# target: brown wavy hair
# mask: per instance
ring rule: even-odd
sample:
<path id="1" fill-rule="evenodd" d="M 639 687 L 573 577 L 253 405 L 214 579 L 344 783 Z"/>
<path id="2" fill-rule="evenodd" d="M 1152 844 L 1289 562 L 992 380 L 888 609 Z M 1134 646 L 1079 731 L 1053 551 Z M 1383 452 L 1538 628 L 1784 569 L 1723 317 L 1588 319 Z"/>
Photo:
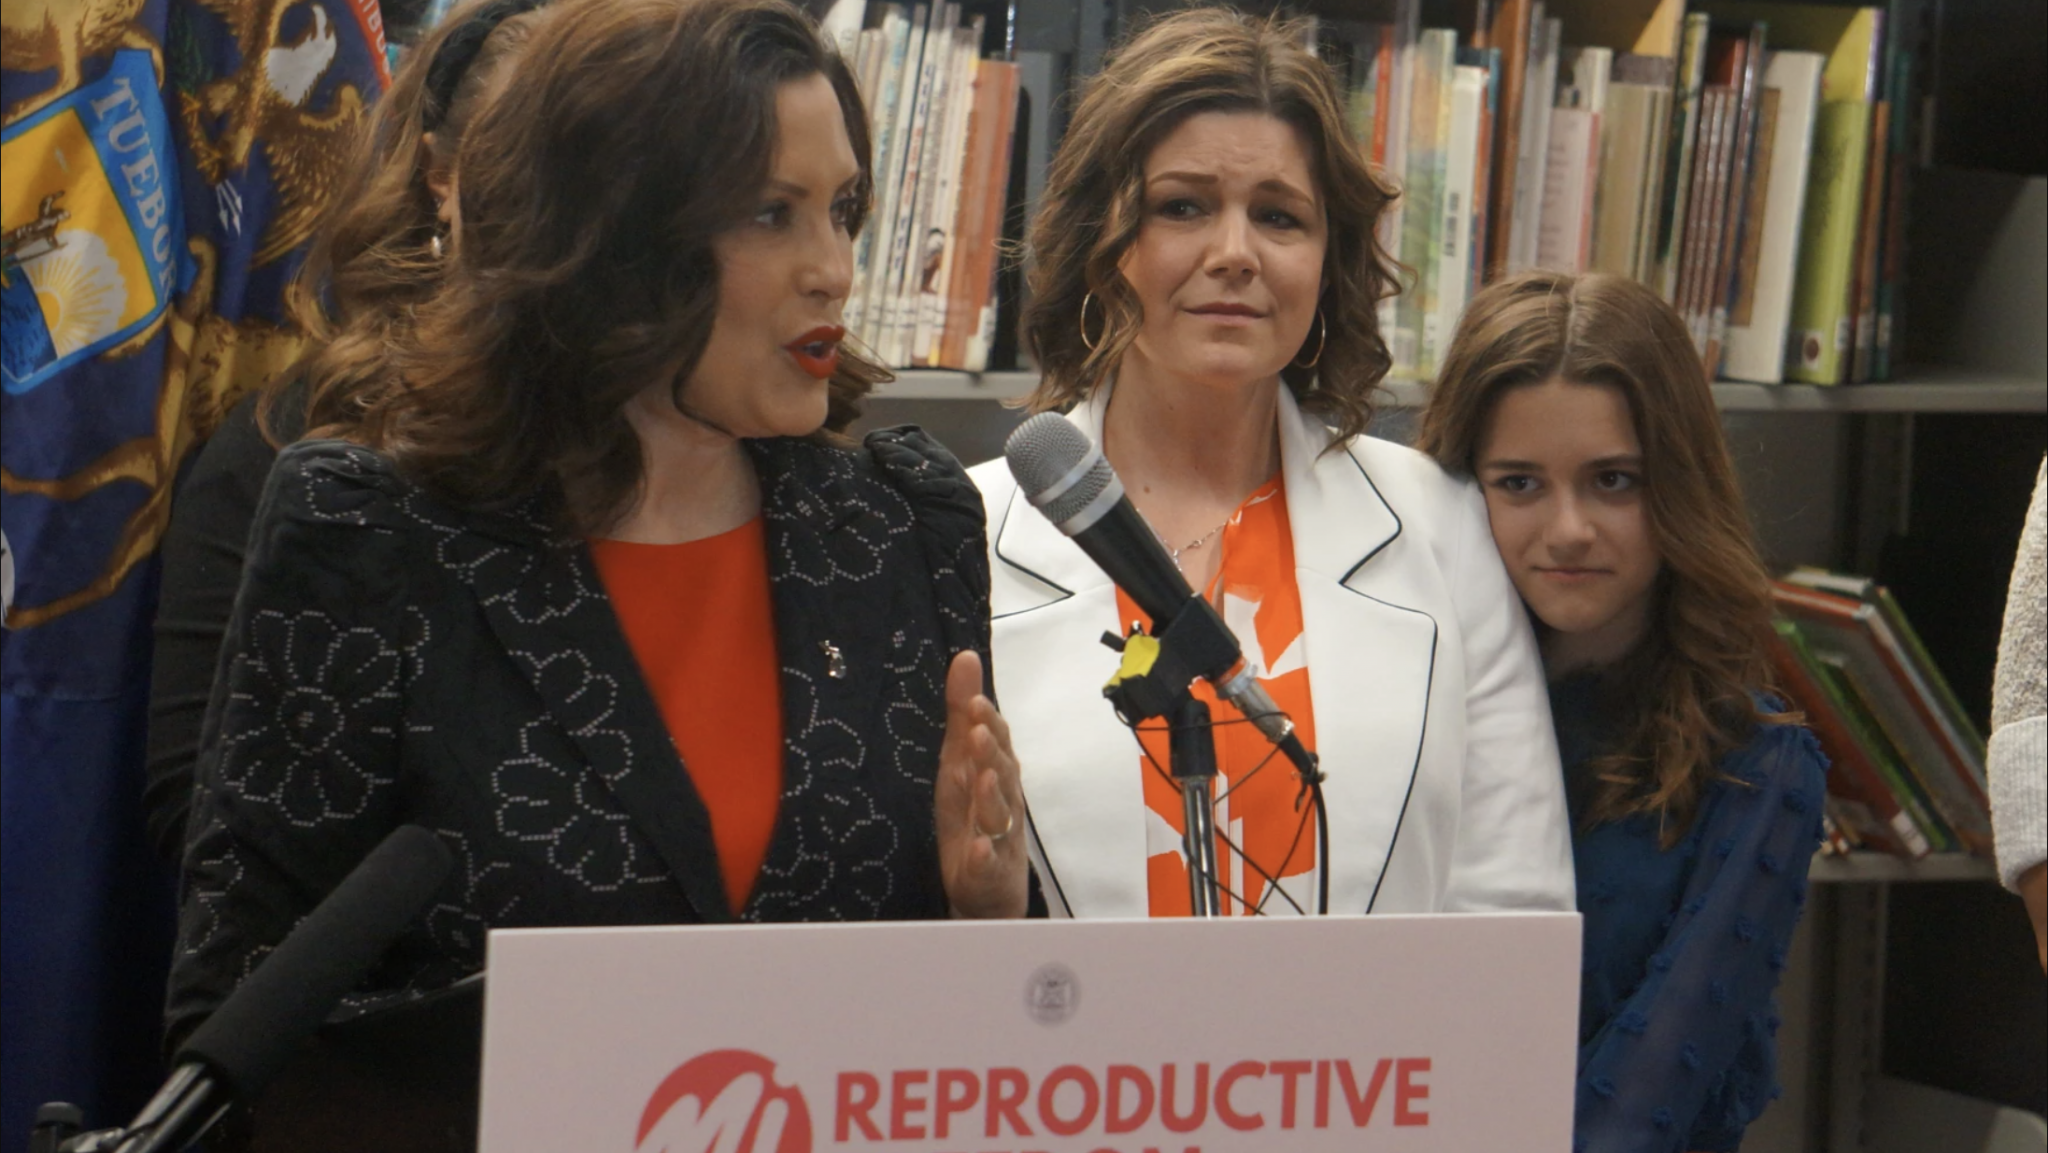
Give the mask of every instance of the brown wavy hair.
<path id="1" fill-rule="evenodd" d="M 1766 569 L 1760 559 L 1711 390 L 1684 322 L 1653 291 L 1627 277 L 1537 272 L 1511 276 L 1479 292 L 1467 305 L 1422 418 L 1417 447 L 1455 474 L 1472 475 L 1493 408 L 1505 391 L 1555 380 L 1612 386 L 1627 400 L 1642 453 L 1649 535 L 1662 563 L 1647 637 L 1608 680 L 1622 695 L 1628 717 L 1615 750 L 1592 761 L 1584 823 L 1588 827 L 1643 812 L 1659 817 L 1667 847 L 1688 827 L 1723 755 L 1747 743 L 1759 723 L 1797 721 L 1795 714 L 1763 710 L 1753 694 L 1773 684 L 1766 652 L 1773 610 Z"/>
<path id="2" fill-rule="evenodd" d="M 835 90 L 860 172 L 849 226 L 857 233 L 870 205 L 872 169 L 866 114 L 850 70 L 805 14 L 784 0 L 559 0 L 537 15 L 533 49 L 519 60 L 504 93 L 489 101 L 465 134 L 456 158 L 461 230 L 440 289 L 414 308 L 414 322 L 387 351 L 388 373 L 403 386 L 372 390 L 348 434 L 391 455 L 402 474 L 462 507 L 499 510 L 539 500 L 555 528 L 573 536 L 601 532 L 627 510 L 642 484 L 642 453 L 623 406 L 652 382 L 668 381 L 674 402 L 709 341 L 718 305 L 720 275 L 712 241 L 755 213 L 754 197 L 767 185 L 777 137 L 775 102 L 782 83 L 823 74 Z M 842 428 L 859 414 L 859 400 L 888 372 L 844 349 L 829 388 L 828 430 Z"/>
<path id="3" fill-rule="evenodd" d="M 538 13 L 508 15 L 487 33 L 447 100 L 429 91 L 429 72 L 450 38 L 464 32 L 481 11 L 506 0 L 474 0 L 457 8 L 411 50 L 358 138 L 345 177 L 287 296 L 287 308 L 311 340 L 295 371 L 278 380 L 305 379 L 309 396 L 306 428 L 340 429 L 355 420 L 373 390 L 391 384 L 386 352 L 409 332 L 414 307 L 439 289 L 444 262 L 432 256 L 430 242 L 441 226 L 429 179 L 451 173 L 459 143 L 484 98 L 529 41 Z M 258 408 L 266 435 L 277 440 L 272 421 L 278 389 L 271 389 Z M 424 123 L 437 120 L 430 137 Z"/>
<path id="4" fill-rule="evenodd" d="M 1117 267 L 1142 227 L 1145 166 L 1153 149 L 1190 116 L 1210 111 L 1266 113 L 1296 128 L 1307 146 L 1329 225 L 1322 298 L 1324 345 L 1313 369 L 1290 363 L 1280 374 L 1301 405 L 1336 428 L 1339 443 L 1364 431 L 1371 418 L 1371 397 L 1392 364 L 1378 325 L 1376 304 L 1397 290 L 1393 263 L 1377 242 L 1376 226 L 1395 194 L 1372 174 L 1351 136 L 1336 80 L 1326 65 L 1303 46 L 1302 23 L 1250 16 L 1228 8 L 1198 8 L 1165 16 L 1142 27 L 1087 85 L 1053 162 L 1028 241 L 1030 302 L 1023 316 L 1024 332 L 1041 366 L 1042 382 L 1026 403 L 1034 411 L 1065 409 L 1083 400 L 1112 375 L 1142 325 L 1142 306 Z M 1092 352 L 1081 338 L 1082 304 L 1090 292 L 1106 312 L 1105 329 Z M 1316 355 L 1306 340 L 1295 362 Z"/>

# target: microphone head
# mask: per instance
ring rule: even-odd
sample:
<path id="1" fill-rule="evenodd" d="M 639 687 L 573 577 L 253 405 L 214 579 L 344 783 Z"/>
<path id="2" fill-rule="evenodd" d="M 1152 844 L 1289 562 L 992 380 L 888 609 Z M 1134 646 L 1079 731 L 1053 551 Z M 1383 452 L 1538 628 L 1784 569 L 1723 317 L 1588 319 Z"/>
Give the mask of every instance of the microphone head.
<path id="1" fill-rule="evenodd" d="M 1024 422 L 1006 439 L 1005 458 L 1020 489 L 1035 507 L 1070 536 L 1087 524 L 1070 524 L 1115 488 L 1102 507 L 1123 495 L 1119 481 L 1105 457 L 1085 433 L 1059 414 L 1041 413 Z"/>

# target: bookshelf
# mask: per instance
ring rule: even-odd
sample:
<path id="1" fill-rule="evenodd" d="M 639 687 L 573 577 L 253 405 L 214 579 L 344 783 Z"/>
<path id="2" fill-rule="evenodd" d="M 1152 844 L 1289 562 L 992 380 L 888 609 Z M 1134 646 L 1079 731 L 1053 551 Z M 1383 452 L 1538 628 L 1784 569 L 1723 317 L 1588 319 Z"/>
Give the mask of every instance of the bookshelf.
<path id="1" fill-rule="evenodd" d="M 1892 382 L 1849 386 L 1765 385 L 1723 381 L 1712 386 L 1720 410 L 1731 413 L 1888 414 L 1940 413 L 1951 414 L 2048 414 L 2048 382 L 1962 368 L 1908 371 Z M 897 380 L 879 388 L 875 395 L 879 400 L 974 401 L 1014 401 L 1028 395 L 1038 381 L 1036 372 L 1004 371 L 977 373 L 928 369 L 905 369 L 897 372 Z M 1389 381 L 1382 404 L 1391 408 L 1418 409 L 1426 400 L 1425 385 L 1415 380 Z"/>
<path id="2" fill-rule="evenodd" d="M 1982 858 L 1959 853 L 1936 854 L 1917 860 L 1907 860 L 1879 853 L 1859 852 L 1837 856 L 1818 855 L 1812 862 L 1809 875 L 1814 884 L 1939 882 L 1996 880 L 1993 864 Z"/>

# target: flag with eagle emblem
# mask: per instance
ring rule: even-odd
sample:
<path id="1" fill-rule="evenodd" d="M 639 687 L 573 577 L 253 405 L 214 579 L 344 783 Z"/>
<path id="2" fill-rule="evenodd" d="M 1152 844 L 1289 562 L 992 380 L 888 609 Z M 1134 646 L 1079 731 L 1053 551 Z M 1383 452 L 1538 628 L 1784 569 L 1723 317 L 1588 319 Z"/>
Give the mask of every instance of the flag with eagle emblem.
<path id="1" fill-rule="evenodd" d="M 290 364 L 301 344 L 283 309 L 285 289 L 350 155 L 350 137 L 387 81 L 378 0 L 7 0 L 0 32 L 0 605 L 0 1147 L 25 1142 L 36 1105 L 55 1098 L 80 1104 L 93 1125 L 122 1123 L 159 1078 L 160 1006 L 173 926 L 173 881 L 148 848 L 140 815 L 155 557 L 181 466 L 238 397 Z"/>

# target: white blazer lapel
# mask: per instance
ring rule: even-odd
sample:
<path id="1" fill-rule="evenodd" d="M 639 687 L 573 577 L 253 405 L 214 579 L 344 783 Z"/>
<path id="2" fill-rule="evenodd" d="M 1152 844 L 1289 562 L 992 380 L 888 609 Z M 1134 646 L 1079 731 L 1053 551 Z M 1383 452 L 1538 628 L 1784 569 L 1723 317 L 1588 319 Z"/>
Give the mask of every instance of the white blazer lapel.
<path id="1" fill-rule="evenodd" d="M 1411 599 L 1375 580 L 1372 561 L 1396 543 L 1402 523 L 1348 447 L 1323 453 L 1331 433 L 1317 421 L 1303 415 L 1283 389 L 1280 416 L 1282 461 L 1304 623 L 1317 748 L 1323 770 L 1330 825 L 1331 912 L 1370 912 L 1401 829 L 1420 763 L 1437 659 L 1438 627 L 1432 617 L 1401 602 Z"/>
<path id="2" fill-rule="evenodd" d="M 1120 659 L 1099 638 L 1118 625 L 1115 587 L 1083 551 L 1031 506 L 1006 474 L 987 484 L 993 553 L 992 598 L 996 692 L 1001 709 L 1009 716 L 1036 840 L 1049 874 L 1043 878 L 1052 905 L 1082 917 L 1143 917 L 1148 914 L 1147 825 L 1137 744 L 1100 693 Z M 1099 401 L 1068 416 L 1099 443 L 1103 403 Z"/>

